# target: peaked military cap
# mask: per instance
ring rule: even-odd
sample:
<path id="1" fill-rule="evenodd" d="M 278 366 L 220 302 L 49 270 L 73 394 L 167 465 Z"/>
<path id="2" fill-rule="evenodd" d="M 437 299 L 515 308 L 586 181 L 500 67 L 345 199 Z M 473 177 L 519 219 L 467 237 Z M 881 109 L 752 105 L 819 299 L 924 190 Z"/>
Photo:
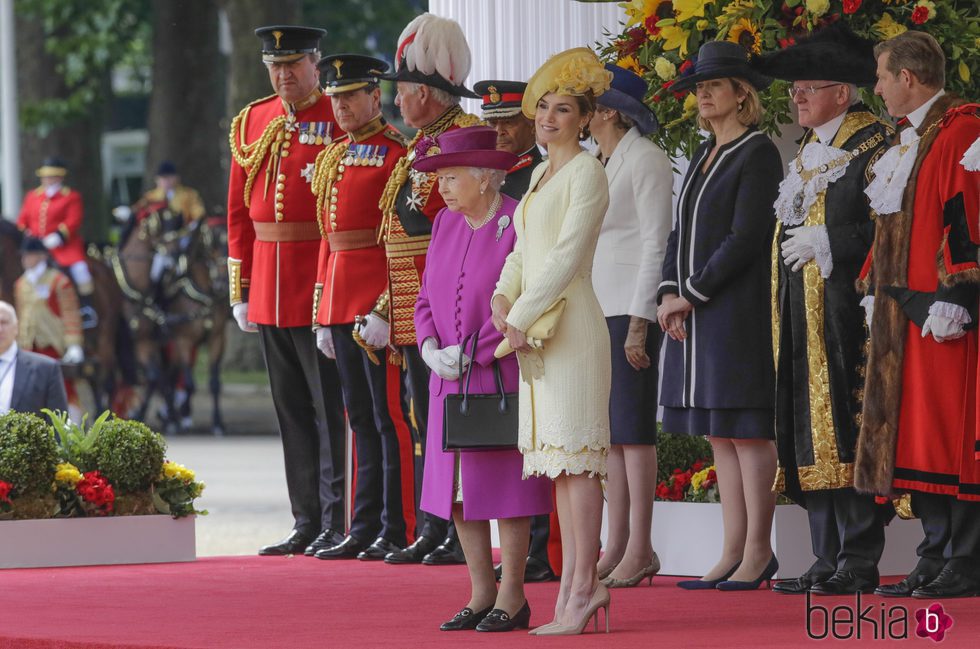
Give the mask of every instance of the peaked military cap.
<path id="1" fill-rule="evenodd" d="M 41 165 L 36 171 L 36 176 L 41 177 L 63 177 L 67 175 L 68 171 L 68 165 L 64 160 L 58 157 L 48 157 L 43 160 Z"/>
<path id="2" fill-rule="evenodd" d="M 482 116 L 483 120 L 490 119 L 508 118 L 520 113 L 523 96 L 527 84 L 523 82 L 502 80 L 485 80 L 474 84 L 474 91 L 482 97 Z"/>
<path id="3" fill-rule="evenodd" d="M 363 88 L 371 84 L 378 84 L 382 76 L 389 68 L 388 63 L 375 57 L 357 54 L 334 54 L 324 57 L 319 61 L 320 77 L 324 85 L 324 93 L 329 95 L 342 93 Z"/>
<path id="4" fill-rule="evenodd" d="M 300 59 L 303 55 L 319 51 L 319 42 L 326 33 L 323 29 L 300 26 L 275 25 L 257 28 L 254 33 L 262 40 L 262 57 L 264 62 L 288 62 Z"/>

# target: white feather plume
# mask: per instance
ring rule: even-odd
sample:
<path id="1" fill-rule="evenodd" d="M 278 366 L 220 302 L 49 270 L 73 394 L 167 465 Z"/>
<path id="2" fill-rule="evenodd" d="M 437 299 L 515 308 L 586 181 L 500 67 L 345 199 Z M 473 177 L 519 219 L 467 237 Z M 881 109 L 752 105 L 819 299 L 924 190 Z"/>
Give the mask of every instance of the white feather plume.
<path id="1" fill-rule="evenodd" d="M 424 13 L 409 23 L 400 35 L 398 42 L 408 70 L 412 71 L 416 70 L 424 74 L 437 74 L 455 85 L 461 85 L 469 74 L 471 63 L 471 54 L 464 34 L 458 22 L 428 13 Z M 414 34 L 414 40 L 406 46 L 401 45 Z"/>

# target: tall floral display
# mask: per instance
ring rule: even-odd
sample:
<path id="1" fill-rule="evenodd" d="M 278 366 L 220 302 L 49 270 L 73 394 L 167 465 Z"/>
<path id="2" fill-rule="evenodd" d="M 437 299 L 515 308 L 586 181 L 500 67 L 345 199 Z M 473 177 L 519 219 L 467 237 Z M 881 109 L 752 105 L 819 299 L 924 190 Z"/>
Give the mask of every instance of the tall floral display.
<path id="1" fill-rule="evenodd" d="M 696 121 L 697 106 L 693 94 L 671 90 L 677 78 L 692 68 L 698 48 L 708 40 L 727 40 L 738 43 L 753 55 L 783 48 L 814 30 L 842 20 L 856 33 L 876 41 L 886 40 L 911 29 L 927 31 L 938 39 L 948 59 L 947 88 L 967 98 L 976 99 L 976 74 L 980 73 L 980 4 L 974 0 L 633 0 L 619 3 L 627 14 L 623 33 L 610 36 L 610 41 L 601 49 L 604 57 L 643 76 L 651 86 L 646 100 L 657 113 L 662 127 L 652 138 L 669 153 L 688 157 L 701 140 Z M 775 82 L 762 96 L 767 113 L 761 127 L 768 132 L 778 132 L 779 126 L 792 121 L 786 82 Z M 820 70 L 813 70 L 814 78 L 820 78 Z"/>

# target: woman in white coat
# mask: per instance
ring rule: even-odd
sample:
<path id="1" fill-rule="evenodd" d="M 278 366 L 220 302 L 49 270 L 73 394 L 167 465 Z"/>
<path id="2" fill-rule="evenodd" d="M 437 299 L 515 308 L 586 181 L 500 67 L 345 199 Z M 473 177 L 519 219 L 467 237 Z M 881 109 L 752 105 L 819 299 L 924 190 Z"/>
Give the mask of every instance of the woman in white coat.
<path id="1" fill-rule="evenodd" d="M 642 102 L 648 86 L 641 77 L 616 65 L 605 65 L 614 76 L 609 90 L 597 99 L 598 107 L 589 125 L 608 179 L 610 199 L 598 240 L 593 267 L 593 285 L 603 311 L 610 334 L 612 361 L 610 412 L 611 446 L 607 461 L 606 500 L 609 538 L 596 570 L 607 587 L 632 587 L 659 572 L 660 562 L 652 547 L 650 534 L 657 473 L 657 385 L 661 334 L 656 322 L 657 305 L 656 294 L 661 278 L 663 260 L 671 227 L 672 168 L 668 156 L 646 137 L 659 127 L 654 113 Z"/>

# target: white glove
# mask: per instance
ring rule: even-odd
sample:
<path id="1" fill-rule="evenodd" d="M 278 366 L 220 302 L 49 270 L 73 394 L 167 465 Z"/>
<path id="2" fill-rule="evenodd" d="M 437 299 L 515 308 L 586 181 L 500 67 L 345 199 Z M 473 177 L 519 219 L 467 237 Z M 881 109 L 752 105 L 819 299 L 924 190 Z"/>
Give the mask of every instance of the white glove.
<path id="1" fill-rule="evenodd" d="M 236 304 L 232 307 L 233 311 L 233 316 L 241 330 L 246 333 L 256 333 L 258 330 L 256 325 L 248 320 L 248 302 Z"/>
<path id="2" fill-rule="evenodd" d="M 922 328 L 922 337 L 924 338 L 931 333 L 936 342 L 939 343 L 959 338 L 965 335 L 963 324 L 952 319 L 941 315 L 929 315 L 926 320 Z"/>
<path id="3" fill-rule="evenodd" d="M 873 316 L 875 296 L 871 295 L 867 295 L 861 300 L 860 305 L 865 309 L 865 322 L 870 331 Z"/>
<path id="4" fill-rule="evenodd" d="M 372 347 L 381 348 L 388 346 L 390 335 L 390 328 L 388 322 L 374 314 L 367 314 L 359 326 L 359 334 L 366 343 Z"/>
<path id="5" fill-rule="evenodd" d="M 69 345 L 62 359 L 63 362 L 73 364 L 81 363 L 84 359 L 84 353 L 82 347 L 78 345 Z"/>
<path id="6" fill-rule="evenodd" d="M 462 366 L 462 371 L 466 371 L 470 364 L 471 360 L 465 353 L 461 354 L 460 345 L 452 345 L 440 350 L 439 354 L 443 362 L 454 369 L 459 367 L 461 360 Z"/>
<path id="7" fill-rule="evenodd" d="M 120 222 L 125 222 L 129 220 L 132 215 L 132 211 L 130 207 L 125 205 L 121 205 L 112 209 L 112 214 L 115 219 Z"/>
<path id="8" fill-rule="evenodd" d="M 331 330 L 326 327 L 322 327 L 316 330 L 316 347 L 328 358 L 335 359 L 336 355 Z"/>
<path id="9" fill-rule="evenodd" d="M 165 271 L 174 265 L 173 259 L 167 254 L 157 252 L 154 255 L 151 263 L 150 274 L 151 281 L 155 283 L 159 281 Z"/>
<path id="10" fill-rule="evenodd" d="M 829 277 L 832 271 L 833 265 L 826 226 L 820 225 L 816 226 L 802 226 L 787 231 L 787 239 L 782 243 L 781 248 L 785 263 L 795 272 L 802 268 L 808 261 L 815 260 L 821 270 L 821 274 L 825 279 Z"/>
<path id="11" fill-rule="evenodd" d="M 444 380 L 458 380 L 459 376 L 458 362 L 454 360 L 451 365 L 447 363 L 444 354 L 444 350 L 438 349 L 438 345 L 433 338 L 429 337 L 423 343 L 421 350 L 421 355 L 424 361 L 434 373 Z"/>
<path id="12" fill-rule="evenodd" d="M 49 250 L 62 246 L 64 242 L 60 234 L 56 233 L 51 233 L 43 237 L 42 242 L 45 247 Z"/>

